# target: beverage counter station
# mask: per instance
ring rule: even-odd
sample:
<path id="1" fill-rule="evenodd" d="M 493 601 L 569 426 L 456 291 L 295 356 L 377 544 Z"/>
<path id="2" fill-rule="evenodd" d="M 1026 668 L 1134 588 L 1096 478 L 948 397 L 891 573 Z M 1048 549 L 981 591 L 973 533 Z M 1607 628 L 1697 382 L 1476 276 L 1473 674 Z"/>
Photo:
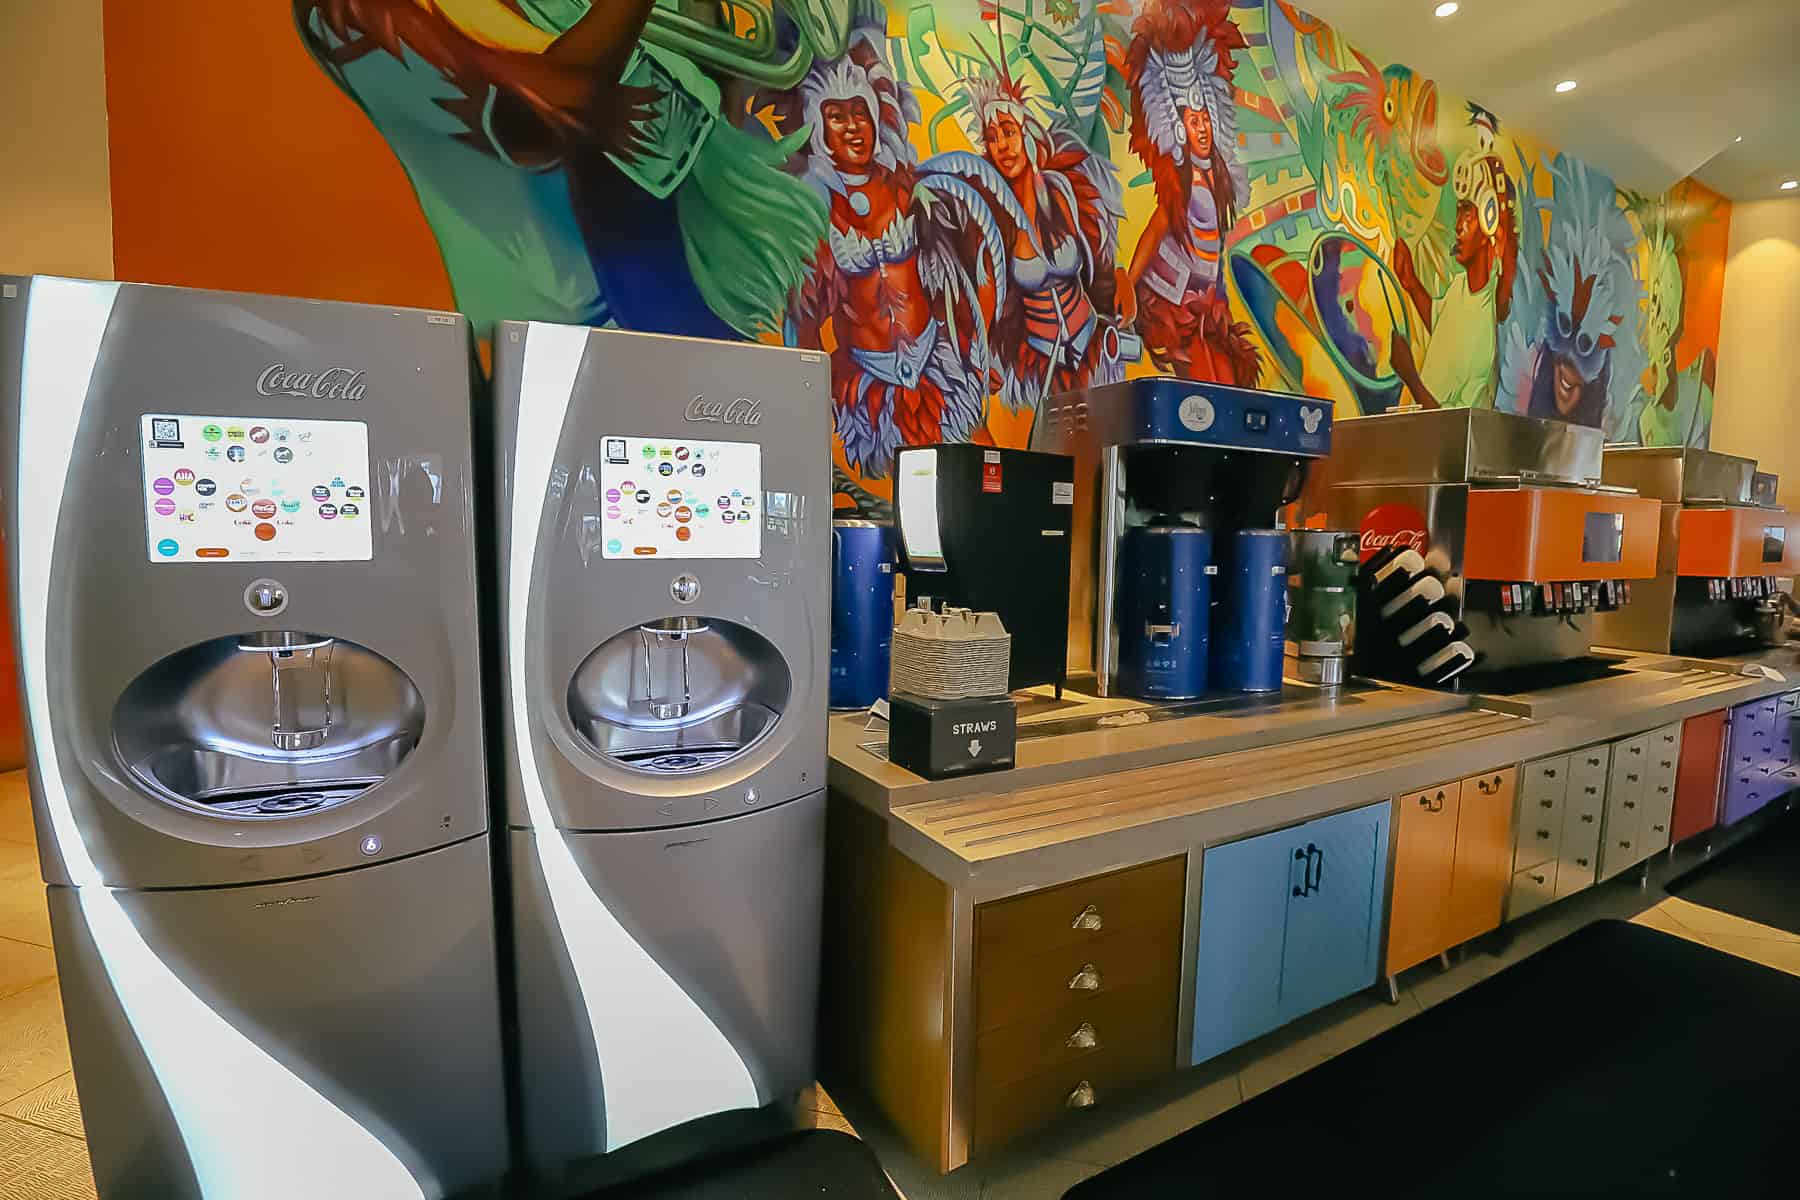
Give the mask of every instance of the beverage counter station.
<path id="1" fill-rule="evenodd" d="M 1778 578 L 1792 578 L 1799 543 L 1784 512 L 1752 494 L 1754 463 L 1725 491 L 1706 451 L 1672 452 L 1709 495 L 1603 479 L 1599 432 L 1490 412 L 1404 413 L 1338 425 L 1306 401 L 1162 380 L 1053 398 L 1037 449 L 1069 456 L 1049 465 L 974 447 L 982 463 L 959 466 L 948 449 L 903 464 L 896 485 L 898 564 L 912 596 L 931 591 L 945 615 L 909 612 L 894 635 L 892 725 L 859 711 L 830 718 L 821 1081 L 872 1101 L 923 1159 L 948 1172 L 1069 1111 L 1102 1105 L 1150 1078 L 1203 1062 L 1354 992 L 1383 985 L 1394 1000 L 1400 973 L 1574 893 L 1618 877 L 1678 842 L 1745 819 L 1800 784 L 1791 738 L 1800 701 L 1800 657 L 1788 646 Z M 964 604 L 1030 628 L 1020 603 L 1051 610 L 1053 642 L 1015 645 L 1011 698 L 917 699 L 917 689 L 974 677 L 944 667 Z M 1733 549 L 1707 557 L 1671 549 L 1658 525 L 1689 528 L 1691 544 L 1729 525 Z M 1049 480 L 1040 509 L 1025 495 L 987 502 L 1016 478 Z M 982 562 L 1005 544 L 1005 567 Z"/>
<path id="2" fill-rule="evenodd" d="M 862 714 L 834 716 L 830 729 L 823 1078 L 827 1086 L 867 1095 L 922 1158 L 947 1171 L 1069 1110 L 1099 1105 L 1138 1082 L 1203 1061 L 1317 1008 L 1395 975 L 1552 901 L 1624 871 L 1683 837 L 1711 830 L 1732 793 L 1731 766 L 1763 743 L 1728 730 L 1733 714 L 1774 740 L 1800 701 L 1800 664 L 1791 650 L 1757 656 L 1768 674 L 1652 657 L 1623 660 L 1631 683 L 1609 707 L 1584 702 L 1543 717 L 1521 717 L 1486 699 L 1384 684 L 1338 698 L 1301 696 L 1252 713 L 1121 724 L 1038 738 L 1023 716 L 1014 771 L 929 782 L 878 757 Z M 1784 741 L 1751 764 L 1772 798 L 1797 770 Z"/>

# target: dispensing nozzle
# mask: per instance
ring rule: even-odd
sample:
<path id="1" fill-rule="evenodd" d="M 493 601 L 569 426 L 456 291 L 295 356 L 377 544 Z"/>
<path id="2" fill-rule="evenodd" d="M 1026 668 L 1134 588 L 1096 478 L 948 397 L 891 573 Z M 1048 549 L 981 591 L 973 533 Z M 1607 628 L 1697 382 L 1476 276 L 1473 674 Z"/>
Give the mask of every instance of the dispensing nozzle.
<path id="1" fill-rule="evenodd" d="M 292 631 L 261 631 L 239 638 L 239 651 L 267 655 L 270 664 L 272 705 L 271 744 L 278 750 L 293 752 L 315 749 L 327 740 L 331 725 L 331 656 L 334 639 Z"/>
<path id="2" fill-rule="evenodd" d="M 689 675 L 688 638 L 709 628 L 703 619 L 691 616 L 675 616 L 662 618 L 638 626 L 644 653 L 645 694 L 643 700 L 654 719 L 668 720 L 687 716 L 691 703 L 691 689 Z M 670 660 L 678 656 L 679 684 L 675 679 L 675 667 Z"/>

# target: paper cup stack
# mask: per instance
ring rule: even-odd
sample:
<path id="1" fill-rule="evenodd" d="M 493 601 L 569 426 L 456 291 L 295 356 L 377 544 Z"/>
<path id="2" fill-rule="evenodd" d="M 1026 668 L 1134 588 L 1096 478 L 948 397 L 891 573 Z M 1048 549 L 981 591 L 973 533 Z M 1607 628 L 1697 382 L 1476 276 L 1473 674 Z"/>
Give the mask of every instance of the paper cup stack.
<path id="1" fill-rule="evenodd" d="M 950 608 L 939 614 L 916 609 L 905 612 L 893 632 L 889 689 L 939 700 L 1000 696 L 1008 693 L 1010 638 L 996 612 L 975 613 L 965 609 Z"/>

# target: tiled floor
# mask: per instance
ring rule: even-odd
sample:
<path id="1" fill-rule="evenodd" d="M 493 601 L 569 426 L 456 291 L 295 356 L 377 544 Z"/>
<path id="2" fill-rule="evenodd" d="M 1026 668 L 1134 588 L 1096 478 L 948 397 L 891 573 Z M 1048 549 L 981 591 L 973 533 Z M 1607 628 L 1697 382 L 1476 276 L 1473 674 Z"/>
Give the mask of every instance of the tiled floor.
<path id="1" fill-rule="evenodd" d="M 1557 904 L 1456 955 L 1448 972 L 1430 963 L 1403 976 L 1400 1004 L 1390 1005 L 1372 991 L 1361 993 L 1208 1063 L 1145 1087 L 1119 1104 L 1072 1116 L 1012 1149 L 942 1177 L 905 1149 L 879 1115 L 842 1096 L 843 1108 L 819 1086 L 808 1090 L 795 1107 L 795 1120 L 801 1127 L 838 1129 L 864 1135 L 907 1200 L 1053 1200 L 1071 1185 L 1285 1081 L 1434 1005 L 1594 919 L 1621 916 L 1800 975 L 1800 937 L 1670 897 L 1664 899 L 1655 884 L 1671 870 L 1667 856 L 1657 856 L 1648 890 L 1636 886 L 1637 872 Z M 94 1196 L 66 1042 L 24 775 L 0 773 L 0 1200 L 69 1200 Z"/>
<path id="2" fill-rule="evenodd" d="M 48 914 L 33 837 L 29 801 L 23 772 L 0 774 L 0 1200 L 68 1200 L 95 1196 L 72 1076 L 52 953 Z"/>

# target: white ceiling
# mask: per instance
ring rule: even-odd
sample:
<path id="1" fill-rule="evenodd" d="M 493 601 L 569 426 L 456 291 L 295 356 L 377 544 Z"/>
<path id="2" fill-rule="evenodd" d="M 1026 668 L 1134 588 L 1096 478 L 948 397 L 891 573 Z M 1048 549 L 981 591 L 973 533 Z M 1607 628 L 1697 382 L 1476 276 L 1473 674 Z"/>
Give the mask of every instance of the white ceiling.
<path id="1" fill-rule="evenodd" d="M 1441 20 L 1432 14 L 1438 0 L 1302 0 L 1301 6 L 1326 19 L 1379 63 L 1399 62 L 1435 79 L 1443 91 L 1475 100 L 1499 114 L 1504 128 L 1520 129 L 1609 171 L 1620 186 L 1655 194 L 1690 173 L 1735 200 L 1776 197 L 1781 180 L 1800 177 L 1800 0 L 1460 0 L 1460 12 Z M 1558 96 L 1553 86 L 1564 78 L 1578 81 L 1577 90 Z"/>

